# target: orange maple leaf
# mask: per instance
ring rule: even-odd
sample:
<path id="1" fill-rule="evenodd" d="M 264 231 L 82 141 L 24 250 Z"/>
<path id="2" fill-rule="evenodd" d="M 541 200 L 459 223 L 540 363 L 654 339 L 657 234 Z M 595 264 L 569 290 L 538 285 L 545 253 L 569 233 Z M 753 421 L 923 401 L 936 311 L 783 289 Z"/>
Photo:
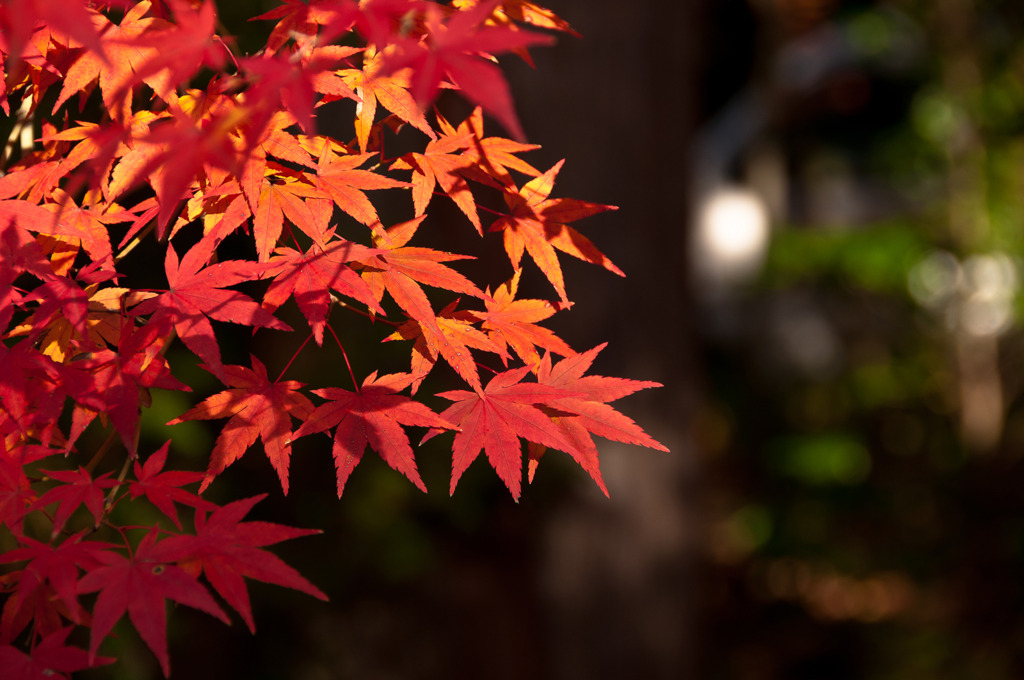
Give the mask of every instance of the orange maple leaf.
<path id="1" fill-rule="evenodd" d="M 482 322 L 482 328 L 487 331 L 493 342 L 499 346 L 504 358 L 506 345 L 510 346 L 527 366 L 535 367 L 541 362 L 536 347 L 542 347 L 563 356 L 570 356 L 575 352 L 552 331 L 536 324 L 557 312 L 558 308 L 549 301 L 537 299 L 516 299 L 521 270 L 517 270 L 512 279 L 498 287 L 491 299 L 485 299 L 486 312 L 472 311 L 468 313 Z"/>
<path id="2" fill-rule="evenodd" d="M 504 245 L 513 267 L 519 269 L 524 251 L 530 255 L 552 284 L 563 302 L 568 302 L 563 277 L 556 250 L 601 266 L 621 276 L 623 272 L 598 250 L 590 240 L 565 223 L 617 208 L 612 206 L 586 202 L 574 199 L 548 199 L 556 177 L 564 162 L 564 158 L 542 175 L 529 181 L 516 193 L 510 187 L 504 194 L 506 203 L 511 211 L 511 215 L 500 218 L 492 224 L 489 231 L 504 231 Z"/>
<path id="3" fill-rule="evenodd" d="M 245 135 L 238 140 L 237 147 L 239 155 L 243 159 L 237 180 L 253 214 L 257 214 L 260 195 L 268 180 L 268 160 L 269 156 L 314 169 L 317 165 L 310 155 L 301 145 L 295 135 L 285 130 L 297 123 L 290 113 L 277 111 L 270 115 L 266 123 L 256 129 L 250 128 L 245 131 Z M 287 170 L 282 166 L 277 165 L 275 169 L 278 173 Z"/>
<path id="4" fill-rule="evenodd" d="M 409 183 L 398 181 L 368 170 L 356 169 L 376 154 L 369 153 L 337 156 L 326 143 L 321 154 L 314 183 L 323 196 L 330 198 L 343 211 L 358 221 L 368 226 L 378 222 L 377 212 L 365 194 L 364 190 L 371 190 L 410 187 Z"/>
<path id="5" fill-rule="evenodd" d="M 538 368 L 537 379 L 539 383 L 574 391 L 575 395 L 558 398 L 545 402 L 548 414 L 555 426 L 573 445 L 567 451 L 592 477 L 604 494 L 609 496 L 599 468 L 598 452 L 591 435 L 595 434 L 607 439 L 668 452 L 666 447 L 649 436 L 632 420 L 607 404 L 640 390 L 660 386 L 658 382 L 633 380 L 586 374 L 597 354 L 607 345 L 603 344 L 585 352 L 568 357 L 553 365 L 549 355 L 545 355 Z M 532 482 L 540 459 L 544 452 L 544 446 L 529 447 L 528 479 Z"/>
<path id="6" fill-rule="evenodd" d="M 320 197 L 317 189 L 303 180 L 302 175 L 272 163 L 268 176 L 264 178 L 255 207 L 253 229 L 259 262 L 267 261 L 278 242 L 283 230 L 285 217 L 321 247 L 326 247 L 329 211 L 313 210 L 305 199 Z"/>
<path id="7" fill-rule="evenodd" d="M 514 154 L 540 149 L 539 145 L 522 143 L 507 139 L 495 137 L 484 137 L 482 108 L 478 107 L 456 129 L 446 120 L 438 114 L 439 127 L 448 136 L 471 135 L 472 142 L 463 152 L 461 156 L 471 164 L 466 168 L 461 170 L 461 174 L 469 179 L 498 188 L 514 184 L 509 169 L 534 177 L 542 173 L 528 163 L 519 158 Z"/>
<path id="8" fill-rule="evenodd" d="M 381 248 L 380 252 L 362 261 L 368 266 L 363 273 L 379 301 L 385 289 L 409 317 L 419 323 L 431 354 L 435 357 L 439 352 L 462 378 L 477 389 L 480 385 L 476 365 L 471 356 L 451 341 L 438 324 L 436 315 L 427 296 L 419 284 L 421 283 L 479 297 L 486 297 L 470 280 L 441 263 L 469 257 L 423 248 L 404 247 L 424 217 L 419 218 L 397 225 L 386 231 L 376 230 L 375 239 Z"/>
<path id="9" fill-rule="evenodd" d="M 436 136 L 421 109 L 409 92 L 409 73 L 407 69 L 398 71 L 389 75 L 380 75 L 381 66 L 384 56 L 393 52 L 393 47 L 379 53 L 370 48 L 364 55 L 363 69 L 346 69 L 339 72 L 340 76 L 354 89 L 361 99 L 356 111 L 356 136 L 361 151 L 366 151 L 378 104 L 425 134 L 433 141 Z M 325 97 L 324 103 L 331 101 L 333 97 Z"/>
<path id="10" fill-rule="evenodd" d="M 504 347 L 474 325 L 478 322 L 473 312 L 465 310 L 456 311 L 458 300 L 449 304 L 437 314 L 436 323 L 440 332 L 459 355 L 469 357 L 471 348 L 496 353 L 507 363 L 508 355 Z M 411 353 L 411 371 L 414 377 L 410 390 L 415 394 L 422 381 L 435 365 L 438 357 L 437 343 L 429 344 L 418 321 L 411 320 L 398 327 L 399 328 L 384 341 L 405 340 L 414 341 Z"/>
<path id="11" fill-rule="evenodd" d="M 412 181 L 412 193 L 416 217 L 423 215 L 437 185 L 450 197 L 473 224 L 478 233 L 482 234 L 482 228 L 476 209 L 476 203 L 462 172 L 472 166 L 474 160 L 455 153 L 471 146 L 473 138 L 470 134 L 456 136 L 446 136 L 428 143 L 423 153 L 412 152 L 395 161 L 391 166 L 391 170 L 413 170 Z"/>
<path id="12" fill-rule="evenodd" d="M 7 335 L 11 337 L 26 334 L 38 328 L 43 334 L 37 342 L 41 351 L 58 363 L 63 363 L 68 357 L 73 341 L 87 338 L 88 342 L 97 347 L 111 346 L 116 347 L 120 340 L 124 309 L 157 294 L 114 287 L 99 288 L 99 284 L 91 284 L 83 290 L 87 297 L 84 314 L 66 311 L 61 314 L 41 314 L 39 309 L 24 323 L 10 330 Z M 67 305 L 70 300 L 61 300 L 61 305 Z"/>
<path id="13" fill-rule="evenodd" d="M 512 20 L 529 24 L 537 27 L 569 33 L 580 38 L 580 34 L 571 28 L 568 22 L 558 16 L 551 10 L 526 0 L 501 0 L 493 15 L 488 20 L 487 24 L 506 25 Z M 462 9 L 469 8 L 479 4 L 481 0 L 453 0 L 452 6 Z"/>

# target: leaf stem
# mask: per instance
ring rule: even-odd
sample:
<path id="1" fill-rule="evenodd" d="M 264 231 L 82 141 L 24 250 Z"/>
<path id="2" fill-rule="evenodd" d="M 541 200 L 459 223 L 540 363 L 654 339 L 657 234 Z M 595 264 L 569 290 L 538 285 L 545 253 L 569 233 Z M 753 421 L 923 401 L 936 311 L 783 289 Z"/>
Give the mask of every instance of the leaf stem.
<path id="1" fill-rule="evenodd" d="M 511 219 L 512 215 L 491 209 L 479 204 L 476 205 L 478 210 L 484 211 L 500 217 L 507 217 Z"/>
<path id="2" fill-rule="evenodd" d="M 499 374 L 499 371 L 479 362 L 476 362 L 477 368 L 485 370 L 495 375 Z"/>
<path id="3" fill-rule="evenodd" d="M 335 339 L 342 353 L 356 392 L 360 391 L 358 383 L 354 375 L 347 353 L 342 344 L 339 337 L 330 324 L 325 324 Z"/>
<path id="4" fill-rule="evenodd" d="M 478 203 L 474 206 L 478 209 L 492 214 L 501 217 L 512 218 L 511 214 L 498 211 L 489 208 Z M 448 197 L 448 194 L 436 190 L 432 192 L 432 196 Z"/>
<path id="5" fill-rule="evenodd" d="M 229 46 L 225 42 L 220 35 L 214 34 L 213 39 L 222 46 L 227 53 L 234 65 L 237 73 L 241 73 L 242 70 L 235 56 Z"/>
<path id="6" fill-rule="evenodd" d="M 340 306 L 350 310 L 367 318 L 372 321 L 386 324 L 396 328 L 400 327 L 401 323 L 384 318 L 363 310 L 350 304 L 339 298 L 332 292 L 330 296 L 332 302 Z"/>
<path id="7" fill-rule="evenodd" d="M 275 382 L 280 382 L 287 370 L 292 364 L 299 354 L 313 337 L 313 333 L 310 333 L 293 355 L 281 371 Z"/>
<path id="8" fill-rule="evenodd" d="M 292 240 L 300 254 L 304 252 L 303 248 L 300 244 L 294 233 L 291 228 L 291 225 L 286 222 L 285 227 L 287 230 L 289 236 Z"/>

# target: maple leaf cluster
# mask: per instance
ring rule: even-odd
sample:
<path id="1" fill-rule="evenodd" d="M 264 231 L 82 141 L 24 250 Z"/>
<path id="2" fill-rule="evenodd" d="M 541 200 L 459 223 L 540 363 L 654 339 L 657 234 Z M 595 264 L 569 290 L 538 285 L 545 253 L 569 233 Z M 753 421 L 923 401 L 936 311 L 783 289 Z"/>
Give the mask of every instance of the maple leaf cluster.
<path id="1" fill-rule="evenodd" d="M 316 532 L 243 519 L 260 496 L 219 506 L 199 494 L 259 441 L 287 495 L 293 441 L 317 433 L 330 433 L 339 496 L 368 447 L 424 492 L 409 428 L 420 428 L 421 438 L 452 437 L 451 491 L 481 450 L 516 500 L 548 448 L 575 458 L 606 495 L 593 436 L 666 450 L 608 403 L 656 383 L 587 374 L 601 346 L 579 354 L 541 322 L 571 306 L 560 260 L 566 255 L 623 273 L 571 224 L 614 207 L 552 196 L 562 162 L 542 172 L 521 156 L 539 147 L 527 143 L 496 57 L 509 52 L 529 61 L 528 47 L 550 43 L 554 32 L 575 34 L 565 21 L 528 0 L 289 0 L 258 18 L 271 28 L 265 46 L 255 54 L 241 56 L 220 25 L 213 0 L 0 0 L 0 103 L 10 135 L 0 157 L 0 481 L 1 563 L 0 666 L 20 678 L 52 677 L 109 661 L 99 648 L 125 614 L 167 674 L 166 601 L 184 604 L 226 621 L 225 602 L 254 630 L 245 578 L 276 584 L 325 598 L 323 593 L 264 547 Z M 350 359 L 334 325 L 344 314 L 346 335 L 406 347 L 408 371 L 370 374 L 346 387 L 286 379 L 292 360 L 274 377 L 255 355 L 247 367 L 226 362 L 223 323 L 298 334 L 322 347 L 329 338 L 346 366 Z M 140 417 L 153 389 L 192 392 L 175 374 L 175 357 L 190 354 L 223 386 L 169 422 L 223 420 L 205 473 L 165 470 L 170 441 L 153 451 L 140 449 Z M 420 245 L 439 234 L 427 211 L 437 201 L 451 201 L 479 239 L 500 239 L 508 259 L 508 279 L 492 291 L 456 269 L 469 256 Z M 115 506 L 147 503 L 164 518 L 153 526 L 120 526 L 111 518 Z M 476 108 L 457 125 L 430 108 L 444 90 L 458 92 Z M 550 287 L 552 300 L 520 297 L 520 282 L 529 261 Z M 347 140 L 319 132 L 316 120 L 327 111 L 351 111 Z M 464 387 L 431 394 L 422 386 L 430 375 Z M 407 220 L 384 225 L 378 205 L 406 210 Z M 484 113 L 496 120 L 510 136 L 485 134 Z M 294 329 L 279 316 L 290 308 L 304 327 Z M 484 207 L 484 198 L 504 201 L 506 212 Z M 88 630 L 87 648 L 76 646 L 76 629 Z M 388 158 L 384 146 L 417 149 Z M 430 407 L 438 398 L 451 403 L 441 412 Z"/>

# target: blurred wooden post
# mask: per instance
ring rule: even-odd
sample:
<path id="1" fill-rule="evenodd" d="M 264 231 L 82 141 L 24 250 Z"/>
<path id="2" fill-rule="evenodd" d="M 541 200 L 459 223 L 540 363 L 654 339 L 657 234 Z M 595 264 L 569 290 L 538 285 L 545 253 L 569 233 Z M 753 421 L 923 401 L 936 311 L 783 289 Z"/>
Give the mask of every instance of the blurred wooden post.
<path id="1" fill-rule="evenodd" d="M 590 265 L 574 267 L 566 274 L 575 322 L 564 335 L 578 352 L 606 339 L 610 344 L 596 367 L 598 373 L 661 381 L 666 387 L 639 393 L 618 405 L 673 451 L 669 454 L 601 441 L 602 467 L 612 498 L 584 485 L 547 522 L 538 578 L 547 620 L 545 634 L 553 678 L 683 678 L 691 676 L 692 648 L 695 455 L 686 432 L 695 396 L 692 344 L 689 327 L 686 261 L 689 142 L 696 124 L 704 2 L 651 1 L 626 5 L 565 0 L 546 3 L 583 35 L 582 41 L 563 36 L 554 50 L 536 50 L 537 72 L 517 72 L 512 86 L 530 141 L 544 145 L 544 166 L 535 154 L 529 158 L 543 169 L 564 156 L 567 160 L 553 194 L 618 205 L 619 212 L 577 224 L 628 274 L 625 281 Z"/>

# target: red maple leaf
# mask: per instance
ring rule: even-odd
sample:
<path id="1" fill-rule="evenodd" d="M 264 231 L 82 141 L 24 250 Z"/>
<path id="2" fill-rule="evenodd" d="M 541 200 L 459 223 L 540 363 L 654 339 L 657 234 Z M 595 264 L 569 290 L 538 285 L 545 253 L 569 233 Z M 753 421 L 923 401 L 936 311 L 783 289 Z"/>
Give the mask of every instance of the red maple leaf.
<path id="1" fill-rule="evenodd" d="M 202 473 L 182 471 L 163 471 L 170 442 L 168 440 L 141 465 L 137 459 L 134 463 L 134 474 L 136 479 L 130 484 L 129 490 L 132 499 L 143 495 L 166 516 L 170 518 L 179 529 L 181 527 L 176 508 L 175 502 L 199 509 L 213 509 L 215 505 L 180 487 L 201 481 L 205 477 Z"/>
<path id="2" fill-rule="evenodd" d="M 103 513 L 103 490 L 117 485 L 116 481 L 107 477 L 112 473 L 105 473 L 94 479 L 83 467 L 78 470 L 64 470 L 42 471 L 49 477 L 62 483 L 43 494 L 33 505 L 33 509 L 44 507 L 53 503 L 59 503 L 54 515 L 51 539 L 57 536 L 70 516 L 83 503 L 95 519 L 95 527 L 98 527 Z"/>
<path id="3" fill-rule="evenodd" d="M 4 605 L 0 629 L 3 639 L 14 639 L 31 620 L 36 619 L 38 628 L 41 621 L 60 621 L 59 617 L 53 614 L 63 614 L 76 623 L 80 623 L 87 619 L 87 614 L 78 602 L 77 589 L 79 569 L 87 571 L 101 564 L 98 557 L 101 552 L 114 546 L 105 542 L 81 540 L 88 533 L 84 531 L 68 538 L 56 546 L 20 536 L 19 541 L 23 546 L 4 553 L 0 559 L 2 563 L 28 561 L 19 575 L 17 588 Z M 58 612 L 44 613 L 37 610 L 41 606 L 51 609 L 57 608 Z M 45 597 L 35 598 L 45 586 Z M 36 607 L 26 606 L 34 603 Z"/>
<path id="4" fill-rule="evenodd" d="M 42 200 L 51 194 L 64 173 L 60 172 L 61 161 L 45 161 L 33 164 L 26 167 L 15 165 L 0 179 L 0 198 L 6 199 L 18 197 L 36 203 Z"/>
<path id="5" fill-rule="evenodd" d="M 525 440 L 568 452 L 573 446 L 572 442 L 554 425 L 548 415 L 536 406 L 558 399 L 574 396 L 575 392 L 559 387 L 521 381 L 529 372 L 529 366 L 496 374 L 482 391 L 471 392 L 462 390 L 444 392 L 437 395 L 456 403 L 441 413 L 441 417 L 458 425 L 461 430 L 455 434 L 450 492 L 453 493 L 461 475 L 476 458 L 481 450 L 485 451 L 487 459 L 517 501 L 520 495 L 523 462 L 521 437 Z M 433 431 L 426 436 L 431 437 L 437 433 Z"/>
<path id="6" fill-rule="evenodd" d="M 306 41 L 317 37 L 318 29 L 322 26 L 334 27 L 320 34 L 319 39 L 325 42 L 350 29 L 359 11 L 354 0 L 283 0 L 281 5 L 264 14 L 254 17 L 253 21 L 259 20 L 280 19 L 272 31 L 267 43 L 267 51 L 273 53 L 281 49 L 289 40 Z"/>
<path id="7" fill-rule="evenodd" d="M 469 259 L 473 257 L 420 247 L 411 247 L 407 245 L 423 221 L 422 215 L 412 220 L 394 225 L 386 229 L 374 228 L 373 240 L 377 250 L 366 253 L 362 259 L 364 263 L 378 271 L 366 274 L 378 297 L 382 292 L 389 274 L 403 274 L 420 283 L 480 298 L 488 298 L 470 279 L 441 263 Z"/>
<path id="8" fill-rule="evenodd" d="M 268 118 L 264 124 L 258 125 L 259 121 L 244 130 L 243 146 L 240 150 L 241 168 L 237 181 L 249 204 L 252 213 L 256 215 L 259 209 L 259 194 L 268 182 L 268 174 L 276 174 L 285 178 L 291 171 L 279 165 L 274 168 L 274 172 L 268 173 L 268 157 L 273 157 L 311 168 L 316 168 L 316 163 L 294 135 L 285 130 L 296 124 L 295 117 L 284 111 L 268 112 Z"/>
<path id="9" fill-rule="evenodd" d="M 274 256 L 268 263 L 268 274 L 275 276 L 264 296 L 263 305 L 269 311 L 274 311 L 292 295 L 313 330 L 317 344 L 322 344 L 324 328 L 331 302 L 331 289 L 363 303 L 376 312 L 383 314 L 379 299 L 363 279 L 350 267 L 349 262 L 364 260 L 372 256 L 374 251 L 359 244 L 341 239 L 337 239 L 324 248 L 314 245 L 304 253 L 291 248 L 279 248 Z"/>
<path id="10" fill-rule="evenodd" d="M 161 350 L 164 344 L 162 337 L 166 331 L 157 324 L 151 323 L 136 329 L 126 326 L 122 331 L 117 352 L 105 349 L 89 353 L 65 365 L 63 372 L 65 385 L 79 407 L 90 410 L 91 416 L 101 413 L 106 413 L 128 449 L 134 453 L 136 447 L 135 426 L 138 420 L 140 403 L 144 400 L 143 391 L 151 387 L 185 391 L 190 391 L 189 387 L 176 380 L 171 374 Z M 79 423 L 77 427 L 84 430 L 84 423 Z"/>
<path id="11" fill-rule="evenodd" d="M 106 262 L 112 255 L 109 235 L 104 225 L 108 222 L 123 222 L 132 218 L 128 215 L 121 214 L 102 216 L 88 209 L 80 209 L 69 200 L 64 207 L 54 204 L 36 205 L 28 201 L 16 199 L 0 201 L 0 225 L 15 222 L 22 229 L 49 235 L 70 238 L 74 244 L 80 244 L 94 262 Z"/>
<path id="12" fill-rule="evenodd" d="M 128 153 L 117 166 L 112 176 L 111 195 L 115 193 L 114 189 L 122 190 L 142 177 L 154 188 L 160 207 L 158 222 L 161 231 L 175 213 L 181 202 L 189 197 L 189 188 L 200 176 L 208 176 L 222 170 L 235 171 L 239 164 L 238 152 L 232 134 L 239 122 L 239 112 L 235 106 L 211 107 L 209 114 L 196 121 L 178 106 L 186 98 L 169 107 L 170 115 L 156 121 L 136 146 L 141 155 L 128 164 Z M 128 165 L 128 171 L 124 176 L 118 174 Z"/>
<path id="13" fill-rule="evenodd" d="M 217 69 L 226 57 L 223 46 L 215 43 L 214 27 L 216 20 L 216 10 L 212 0 L 204 0 L 197 9 L 185 0 L 164 0 L 173 10 L 177 24 L 158 30 L 150 30 L 135 39 L 133 47 L 146 49 L 149 57 L 140 64 L 133 64 L 133 82 L 144 81 L 151 85 L 158 96 L 169 102 L 174 96 L 174 88 L 181 83 L 187 83 L 202 65 Z"/>
<path id="14" fill-rule="evenodd" d="M 455 11 L 443 22 L 441 8 L 433 4 L 427 5 L 425 11 L 425 36 L 422 41 L 410 37 L 396 43 L 398 49 L 394 57 L 386 59 L 382 72 L 387 74 L 406 67 L 412 68 L 410 90 L 416 101 L 425 107 L 433 100 L 445 77 L 454 83 L 466 97 L 492 114 L 516 139 L 523 140 L 525 136 L 514 110 L 508 84 L 499 68 L 484 57 L 536 45 L 553 43 L 553 37 L 507 27 L 481 26 L 490 16 L 501 0 L 490 0 L 464 11 Z"/>
<path id="15" fill-rule="evenodd" d="M 424 0 L 360 0 L 357 5 L 355 0 L 284 0 L 282 5 L 254 19 L 281 19 L 273 30 L 268 42 L 268 51 L 276 51 L 290 39 L 301 42 L 314 37 L 325 43 L 344 33 L 357 30 L 369 45 L 387 45 L 393 33 L 403 19 L 417 12 L 423 4 Z"/>
<path id="16" fill-rule="evenodd" d="M 328 45 L 314 47 L 315 41 L 310 40 L 307 45 L 298 46 L 290 53 L 265 54 L 241 60 L 240 65 L 256 82 L 248 93 L 248 99 L 264 103 L 275 102 L 293 117 L 303 131 L 313 134 L 314 96 L 316 92 L 326 93 L 334 99 L 347 98 L 357 99 L 355 93 L 342 79 L 331 72 L 337 62 L 358 52 L 361 48 Z"/>
<path id="17" fill-rule="evenodd" d="M 358 392 L 353 393 L 339 388 L 314 389 L 315 394 L 331 401 L 317 407 L 295 433 L 295 438 L 335 427 L 333 451 L 337 472 L 337 490 L 339 498 L 351 473 L 362 458 L 366 446 L 370 446 L 394 469 L 402 473 L 424 492 L 426 488 L 418 473 L 414 455 L 403 426 L 410 425 L 436 428 L 457 429 L 451 423 L 434 413 L 424 405 L 397 393 L 410 385 L 413 379 L 412 374 L 391 374 L 378 377 L 376 371 L 365 379 Z"/>
<path id="18" fill-rule="evenodd" d="M 578 33 L 571 28 L 569 24 L 547 8 L 539 6 L 527 0 L 501 0 L 500 4 L 491 18 L 495 23 L 506 24 L 511 20 L 523 22 L 538 27 L 565 32 L 580 38 Z M 453 6 L 461 8 L 479 4 L 479 0 L 453 0 Z"/>
<path id="19" fill-rule="evenodd" d="M 84 90 L 94 82 L 98 80 L 106 109 L 116 121 L 129 117 L 131 110 L 131 95 L 134 84 L 138 81 L 135 74 L 147 61 L 159 55 L 156 46 L 146 45 L 146 39 L 142 37 L 149 32 L 169 28 L 172 24 L 162 19 L 145 16 L 151 7 L 151 2 L 143 0 L 129 10 L 118 25 L 113 24 L 102 14 L 90 12 L 89 19 L 95 33 L 103 37 L 103 51 L 84 50 L 68 70 L 63 81 L 63 88 L 54 106 L 54 112 L 74 94 Z M 151 74 L 144 79 L 160 94 L 167 94 L 164 88 L 158 89 L 160 82 Z"/>
<path id="20" fill-rule="evenodd" d="M 539 383 L 571 390 L 578 394 L 548 401 L 545 405 L 555 410 L 551 412 L 552 421 L 573 445 L 568 452 L 591 476 L 607 497 L 608 492 L 600 473 L 597 448 L 590 435 L 594 434 L 612 440 L 668 452 L 667 448 L 649 436 L 632 420 L 609 406 L 607 402 L 619 399 L 642 389 L 661 387 L 660 383 L 592 375 L 585 375 L 597 355 L 606 345 L 602 344 L 586 352 L 570 356 L 552 365 L 549 355 L 545 355 L 538 368 L 537 377 Z M 532 482 L 543 448 L 531 449 L 528 476 Z"/>
<path id="21" fill-rule="evenodd" d="M 284 494 L 288 494 L 288 470 L 292 436 L 291 416 L 305 421 L 313 410 L 313 403 L 298 391 L 304 384 L 295 381 L 273 382 L 269 380 L 265 366 L 257 358 L 251 357 L 254 371 L 241 366 L 226 365 L 222 367 L 223 381 L 234 388 L 211 396 L 182 415 L 167 423 L 171 425 L 191 420 L 230 418 L 219 434 L 200 491 L 204 490 L 220 472 L 243 455 L 258 437 L 262 439 L 267 456 L 279 476 Z"/>
<path id="22" fill-rule="evenodd" d="M 43 208 L 54 214 L 63 235 L 73 235 L 74 242 L 79 243 L 93 261 L 106 266 L 106 262 L 111 253 L 110 239 L 107 225 L 131 221 L 135 216 L 120 209 L 114 204 L 96 207 L 78 207 L 72 198 L 65 196 L 60 204 L 45 204 Z M 42 233 L 50 233 L 41 229 Z"/>
<path id="23" fill-rule="evenodd" d="M 81 120 L 78 125 L 67 128 L 55 134 L 44 134 L 41 141 L 47 143 L 66 141 L 75 143 L 71 150 L 54 171 L 44 181 L 40 181 L 33 193 L 27 197 L 31 200 L 37 192 L 40 199 L 49 193 L 50 183 L 55 183 L 62 177 L 84 164 L 87 171 L 79 173 L 76 182 L 87 181 L 90 188 L 108 185 L 111 166 L 116 158 L 123 153 L 122 146 L 132 142 L 133 132 L 132 124 L 125 122 L 111 121 L 103 125 Z M 148 112 L 139 112 L 133 119 L 152 115 Z M 69 185 L 69 194 L 74 194 Z"/>
<path id="24" fill-rule="evenodd" d="M 60 367 L 47 356 L 32 346 L 29 341 L 22 341 L 9 348 L 0 342 L 0 375 L 4 376 L 0 383 L 0 425 L 4 426 L 3 432 L 17 432 L 24 436 L 34 436 L 44 442 L 49 440 L 46 432 L 53 430 L 62 411 L 66 394 L 60 379 Z"/>
<path id="25" fill-rule="evenodd" d="M 51 29 L 65 34 L 100 55 L 101 60 L 106 59 L 101 32 L 93 23 L 93 17 L 97 12 L 91 11 L 83 2 L 68 2 L 68 0 L 19 0 L 0 3 L 0 24 L 7 39 L 7 54 L 18 60 L 22 55 L 22 50 L 40 22 Z"/>
<path id="26" fill-rule="evenodd" d="M 499 218 L 491 225 L 490 231 L 503 231 L 505 249 L 514 268 L 519 269 L 524 251 L 530 255 L 552 284 L 562 300 L 568 302 L 561 268 L 555 250 L 601 266 L 621 276 L 623 272 L 598 250 L 591 241 L 566 223 L 608 210 L 617 210 L 615 206 L 590 203 L 573 199 L 549 199 L 555 179 L 564 161 L 563 159 L 542 175 L 529 181 L 516 193 L 509 187 L 503 196 L 511 212 L 511 216 Z"/>
<path id="27" fill-rule="evenodd" d="M 19 460 L 24 454 L 25 447 L 19 447 L 15 454 L 9 454 L 2 445 L 4 439 L 0 438 L 0 523 L 8 528 L 16 537 L 23 534 L 22 521 L 29 508 L 37 496 L 32 488 L 23 467 L 29 460 Z"/>
<path id="28" fill-rule="evenodd" d="M 209 318 L 246 325 L 286 330 L 292 330 L 243 293 L 224 288 L 257 278 L 266 269 L 265 265 L 243 260 L 226 260 L 207 266 L 218 241 L 215 232 L 211 232 L 183 256 L 180 262 L 173 246 L 168 245 L 165 266 L 169 287 L 165 292 L 138 305 L 132 313 L 139 316 L 153 313 L 149 323 L 153 325 L 172 324 L 186 346 L 206 363 L 220 377 L 221 364 L 219 347 Z"/>
<path id="29" fill-rule="evenodd" d="M 65 362 L 73 352 L 78 353 L 118 345 L 124 320 L 123 311 L 154 294 L 115 287 L 100 288 L 98 284 L 90 284 L 84 290 L 69 286 L 56 288 L 72 291 L 73 295 L 45 298 L 40 306 L 29 319 L 10 331 L 9 337 L 26 334 L 31 342 L 38 335 L 42 335 L 33 342 L 43 353 L 59 363 Z M 31 296 L 36 296 L 42 289 L 36 289 Z M 80 270 L 79 276 L 88 279 Z"/>
<path id="30" fill-rule="evenodd" d="M 132 555 L 127 558 L 114 551 L 104 551 L 97 555 L 100 566 L 94 567 L 78 583 L 78 593 L 100 592 L 92 613 L 92 627 L 89 654 L 90 664 L 95 658 L 99 645 L 122 616 L 127 613 L 133 625 L 159 661 L 165 677 L 170 674 L 169 661 L 166 643 L 166 600 L 171 600 L 203 611 L 229 624 L 227 616 L 197 579 L 180 567 L 166 563 L 153 551 L 159 533 L 154 529 L 144 537 Z"/>
<path id="31" fill-rule="evenodd" d="M 87 611 L 80 607 L 78 612 L 69 611 L 63 601 L 55 593 L 51 584 L 45 583 L 32 591 L 24 600 L 18 599 L 16 608 L 8 606 L 16 604 L 9 599 L 4 608 L 5 613 L 13 612 L 12 617 L 5 621 L 10 634 L 5 631 L 4 635 L 0 640 L 14 639 L 31 624 L 33 633 L 43 636 L 60 629 L 69 620 L 77 619 L 86 626 L 90 621 Z M 8 582 L 18 577 L 19 571 L 5 575 L 3 581 Z M 18 631 L 17 635 L 12 631 Z"/>
<path id="32" fill-rule="evenodd" d="M 30 341 L 35 342 L 46 330 L 50 323 L 59 319 L 65 320 L 82 337 L 88 337 L 87 319 L 89 314 L 87 295 L 73 279 L 61 276 L 47 276 L 45 282 L 23 298 L 22 303 L 38 301 L 40 303 L 31 320 L 31 329 L 28 336 Z"/>
<path id="33" fill-rule="evenodd" d="M 68 674 L 100 664 L 112 663 L 113 659 L 104 657 L 91 658 L 85 650 L 64 644 L 73 627 L 68 626 L 53 632 L 46 636 L 27 654 L 9 644 L 0 644 L 0 668 L 4 668 L 4 677 L 10 680 L 53 680 L 53 678 L 70 678 Z"/>
<path id="34" fill-rule="evenodd" d="M 265 155 L 270 156 L 314 169 L 317 167 L 317 163 L 303 147 L 296 136 L 286 131 L 286 129 L 296 124 L 295 117 L 284 111 L 277 111 L 272 116 L 263 130 L 259 138 L 258 145 L 264 151 Z"/>
<path id="35" fill-rule="evenodd" d="M 183 535 L 166 538 L 155 546 L 152 556 L 163 561 L 177 561 L 193 578 L 203 573 L 212 586 L 242 617 L 251 631 L 256 632 L 244 577 L 301 591 L 322 600 L 327 600 L 327 596 L 292 568 L 272 554 L 259 548 L 285 540 L 321 533 L 317 530 L 300 529 L 261 521 L 241 522 L 243 518 L 256 503 L 265 498 L 264 494 L 231 503 L 215 510 L 207 517 L 204 511 L 197 511 L 195 518 L 195 536 Z"/>
<path id="36" fill-rule="evenodd" d="M 25 272 L 42 280 L 52 275 L 52 270 L 38 242 L 24 229 L 20 227 L 16 218 L 0 218 L 0 328 L 7 328 L 13 316 L 14 306 L 22 304 L 22 296 L 13 283 Z"/>

